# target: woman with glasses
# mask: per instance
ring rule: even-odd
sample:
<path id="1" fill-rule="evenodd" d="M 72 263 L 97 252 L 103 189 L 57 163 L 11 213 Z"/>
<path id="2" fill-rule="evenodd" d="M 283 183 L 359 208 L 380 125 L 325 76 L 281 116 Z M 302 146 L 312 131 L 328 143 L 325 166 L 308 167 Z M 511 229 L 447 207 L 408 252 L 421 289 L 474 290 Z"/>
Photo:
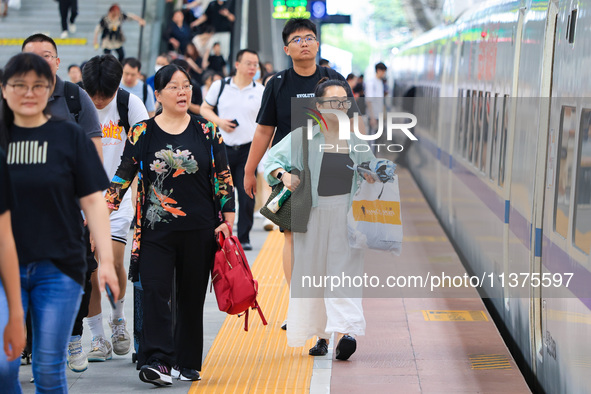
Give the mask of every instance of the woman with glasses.
<path id="1" fill-rule="evenodd" d="M 81 299 L 86 271 L 85 246 L 83 235 L 83 219 L 80 213 L 82 209 L 95 243 L 101 265 L 99 275 L 102 289 L 108 284 L 116 300 L 119 292 L 117 277 L 114 270 L 108 213 L 101 191 L 109 184 L 97 152 L 92 143 L 79 126 L 70 122 L 51 118 L 44 113 L 55 80 L 50 67 L 42 57 L 31 53 L 22 53 L 11 58 L 5 66 L 2 81 L 2 122 L 0 126 L 0 147 L 7 149 L 7 162 L 16 202 L 12 214 L 12 225 L 20 266 L 21 293 L 24 312 L 31 311 L 33 344 L 33 375 L 38 392 L 67 392 L 67 383 L 65 371 L 67 346 Z M 4 388 L 9 387 L 9 392 L 20 392 L 17 368 L 1 369 L 0 381 Z"/>
<path id="2" fill-rule="evenodd" d="M 309 165 L 311 176 L 312 205 L 306 233 L 293 233 L 293 273 L 288 312 L 287 337 L 289 346 L 297 347 L 304 346 L 307 339 L 317 336 L 319 341 L 308 351 L 311 356 L 327 355 L 329 338 L 333 333 L 337 334 L 336 359 L 347 360 L 356 349 L 355 335 L 363 335 L 365 331 L 365 321 L 362 310 L 360 289 L 323 289 L 302 287 L 302 277 L 351 276 L 363 275 L 363 256 L 359 250 L 350 248 L 348 244 L 346 218 L 354 194 L 357 189 L 358 174 L 351 169 L 353 165 L 375 159 L 369 146 L 353 134 L 346 140 L 339 138 L 339 122 L 336 114 L 322 113 L 322 110 L 339 110 L 346 114 L 352 105 L 349 88 L 345 81 L 322 78 L 315 89 L 316 105 L 323 119 L 312 129 L 312 138 L 308 137 Z M 289 172 L 295 169 L 303 170 L 302 134 L 308 135 L 307 128 L 298 128 L 269 150 L 265 170 L 265 175 L 270 185 L 276 185 L 280 181 L 293 192 L 300 184 L 299 178 Z"/>
<path id="3" fill-rule="evenodd" d="M 234 191 L 224 146 L 216 126 L 203 118 L 188 114 L 192 91 L 189 74 L 175 63 L 159 69 L 154 78 L 156 99 L 162 105 L 162 112 L 152 119 L 134 125 L 127 140 L 121 163 L 113 179 L 106 196 L 110 208 L 116 210 L 135 176 L 139 171 L 135 229 L 130 269 L 130 276 L 134 282 L 140 279 L 143 289 L 143 325 L 138 354 L 141 381 L 158 385 L 172 384 L 171 373 L 182 380 L 199 380 L 202 363 L 203 341 L 203 308 L 210 270 L 212 266 L 216 249 L 215 235 L 221 231 L 227 236 L 234 219 Z M 173 328 L 170 301 L 173 279 L 176 283 L 176 324 Z"/>

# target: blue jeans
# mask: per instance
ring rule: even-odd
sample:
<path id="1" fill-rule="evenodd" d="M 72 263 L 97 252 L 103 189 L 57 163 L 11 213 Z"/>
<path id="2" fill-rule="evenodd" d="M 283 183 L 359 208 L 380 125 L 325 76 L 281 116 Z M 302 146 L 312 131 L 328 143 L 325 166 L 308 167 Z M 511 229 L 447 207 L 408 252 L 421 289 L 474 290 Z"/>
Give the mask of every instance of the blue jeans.
<path id="1" fill-rule="evenodd" d="M 68 393 L 65 369 L 68 342 L 71 334 L 75 318 L 79 308 L 83 287 L 61 271 L 49 259 L 20 266 L 21 292 L 25 316 L 30 307 L 32 322 L 33 337 L 32 360 L 32 367 L 37 393 Z M 0 380 L 4 388 L 8 388 L 10 393 L 20 393 L 21 389 L 18 380 L 18 368 L 21 359 L 14 360 L 8 368 L 2 368 L 2 363 L 7 364 L 5 356 L 0 358 Z"/>

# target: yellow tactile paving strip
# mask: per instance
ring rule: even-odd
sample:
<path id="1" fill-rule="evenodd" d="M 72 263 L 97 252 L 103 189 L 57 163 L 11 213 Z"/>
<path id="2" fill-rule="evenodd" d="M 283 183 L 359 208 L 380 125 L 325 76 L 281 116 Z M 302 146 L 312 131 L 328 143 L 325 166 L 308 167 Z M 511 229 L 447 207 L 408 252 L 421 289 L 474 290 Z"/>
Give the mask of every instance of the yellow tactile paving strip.
<path id="1" fill-rule="evenodd" d="M 249 332 L 244 332 L 244 317 L 227 316 L 204 362 L 202 370 L 203 379 L 192 384 L 189 393 L 309 393 L 314 358 L 308 355 L 308 350 L 313 344 L 313 339 L 302 348 L 288 348 L 286 342 L 285 333 L 280 326 L 287 314 L 288 292 L 283 276 L 282 262 L 283 235 L 278 231 L 271 231 L 252 267 L 253 277 L 259 281 L 259 292 L 258 299 L 269 325 L 263 326 L 257 311 L 249 311 Z"/>

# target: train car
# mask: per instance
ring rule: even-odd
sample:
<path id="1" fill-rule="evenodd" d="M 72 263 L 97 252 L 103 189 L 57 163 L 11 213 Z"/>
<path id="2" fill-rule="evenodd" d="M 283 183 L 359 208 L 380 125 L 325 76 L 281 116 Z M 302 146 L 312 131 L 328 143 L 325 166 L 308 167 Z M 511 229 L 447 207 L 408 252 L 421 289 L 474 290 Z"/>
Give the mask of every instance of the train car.
<path id="1" fill-rule="evenodd" d="M 413 97 L 413 108 L 419 120 L 414 132 L 419 140 L 410 144 L 405 153 L 409 168 L 460 253 L 468 271 L 495 279 L 480 291 L 507 334 L 508 343 L 535 391 L 551 393 L 591 393 L 591 294 L 591 98 L 591 78 L 586 76 L 591 67 L 591 0 L 544 1 L 523 0 L 487 2 L 462 14 L 455 22 L 432 30 L 402 48 L 393 60 L 394 94 L 400 97 Z"/>

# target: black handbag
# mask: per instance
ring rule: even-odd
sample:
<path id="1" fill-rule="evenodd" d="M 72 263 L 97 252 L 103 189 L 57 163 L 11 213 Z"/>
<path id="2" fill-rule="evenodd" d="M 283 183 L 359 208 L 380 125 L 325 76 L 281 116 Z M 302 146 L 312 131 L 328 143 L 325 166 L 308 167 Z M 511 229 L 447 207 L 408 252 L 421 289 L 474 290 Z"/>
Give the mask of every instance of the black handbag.
<path id="1" fill-rule="evenodd" d="M 269 198 L 264 206 L 260 209 L 260 213 L 277 225 L 286 230 L 303 233 L 307 232 L 307 226 L 312 205 L 311 184 L 311 176 L 308 161 L 309 152 L 308 151 L 308 141 L 305 134 L 302 129 L 303 171 L 293 170 L 291 173 L 300 177 L 300 184 L 276 213 L 271 212 L 267 207 L 270 201 L 280 193 L 284 186 L 282 182 L 275 186 Z"/>

